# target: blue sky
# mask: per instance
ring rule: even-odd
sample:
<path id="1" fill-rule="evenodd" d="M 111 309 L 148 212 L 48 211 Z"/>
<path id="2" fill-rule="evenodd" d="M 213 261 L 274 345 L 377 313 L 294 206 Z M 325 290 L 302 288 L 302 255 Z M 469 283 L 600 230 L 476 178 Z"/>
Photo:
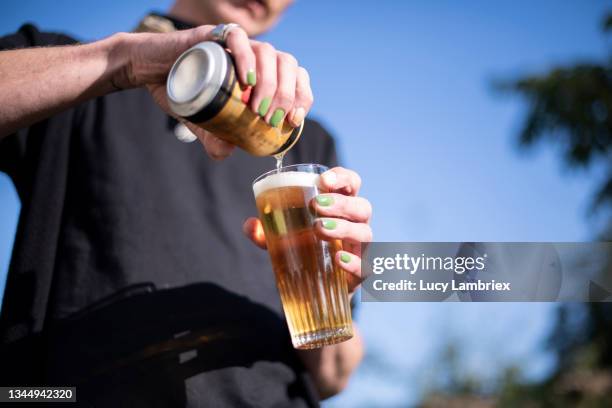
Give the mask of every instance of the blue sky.
<path id="1" fill-rule="evenodd" d="M 316 101 L 312 112 L 335 134 L 344 165 L 359 171 L 364 181 L 362 194 L 371 200 L 374 208 L 373 229 L 377 241 L 571 241 L 592 239 L 598 219 L 586 217 L 589 201 L 600 177 L 597 171 L 567 171 L 560 164 L 556 150 L 549 145 L 525 154 L 516 149 L 516 137 L 526 105 L 519 99 L 494 93 L 491 81 L 542 71 L 556 64 L 604 58 L 607 45 L 598 27 L 608 2 L 590 0 L 556 1 L 344 1 L 298 0 L 275 30 L 263 37 L 278 48 L 294 53 L 311 74 Z M 357 373 L 345 394 L 329 402 L 329 406 L 370 406 L 375 395 L 382 405 L 414 401 L 427 378 L 423 375 L 442 343 L 451 339 L 459 344 L 467 366 L 484 375 L 493 375 L 497 367 L 512 363 L 521 365 L 530 376 L 543 374 L 552 361 L 537 348 L 550 325 L 553 304 L 362 304 L 359 319 L 371 357 Z M 33 21 L 43 29 L 65 31 L 87 41 L 132 28 L 147 10 L 165 10 L 170 2 L 137 0 L 96 2 L 5 0 L 0 18 L 0 34 L 13 31 L 26 21 Z M 6 178 L 0 178 L 0 283 L 7 268 L 18 208 L 13 188 Z M 377 363 L 394 375 L 377 375 Z M 384 399 L 376 391 L 387 390 Z"/>

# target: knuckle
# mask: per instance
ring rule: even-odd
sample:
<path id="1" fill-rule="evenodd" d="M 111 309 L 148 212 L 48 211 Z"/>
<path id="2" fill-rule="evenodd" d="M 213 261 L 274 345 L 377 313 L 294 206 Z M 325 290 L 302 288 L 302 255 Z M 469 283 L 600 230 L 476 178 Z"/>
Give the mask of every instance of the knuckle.
<path id="1" fill-rule="evenodd" d="M 125 41 L 132 35 L 126 32 L 118 32 L 113 35 L 113 36 L 118 39 L 122 41 Z"/>
<path id="2" fill-rule="evenodd" d="M 229 37 L 240 38 L 246 38 L 248 37 L 246 32 L 245 31 L 242 27 L 233 27 L 228 34 L 228 39 Z"/>
<path id="3" fill-rule="evenodd" d="M 314 101 L 312 94 L 308 94 L 310 95 L 307 95 L 302 98 L 304 107 L 308 109 L 313 105 Z"/>
<path id="4" fill-rule="evenodd" d="M 241 37 L 239 33 L 237 28 L 234 28 L 227 34 L 226 39 L 226 43 L 229 45 L 235 45 L 240 42 Z"/>
<path id="5" fill-rule="evenodd" d="M 310 76 L 306 68 L 299 66 L 298 69 L 298 75 L 302 77 L 308 82 L 310 81 Z"/>
<path id="6" fill-rule="evenodd" d="M 296 93 L 299 97 L 299 99 L 306 103 L 313 104 L 314 100 L 313 94 L 311 90 L 308 86 L 303 84 L 298 81 L 297 84 L 296 89 Z"/>
<path id="7" fill-rule="evenodd" d="M 294 95 L 289 91 L 284 89 L 279 89 L 276 94 L 275 97 L 275 101 L 277 105 L 285 107 L 288 107 L 292 105 L 294 99 Z"/>
<path id="8" fill-rule="evenodd" d="M 334 206 L 333 206 L 337 212 L 341 214 L 345 214 L 351 207 L 349 203 L 347 201 L 347 197 L 341 194 L 334 193 L 332 195 L 334 202 Z"/>
<path id="9" fill-rule="evenodd" d="M 365 213 L 367 217 L 365 218 L 369 219 L 371 217 L 373 210 L 371 203 L 367 199 L 363 199 L 365 204 Z"/>
<path id="10" fill-rule="evenodd" d="M 372 231 L 370 227 L 366 225 L 366 228 L 364 232 L 364 242 L 371 242 L 373 238 L 373 235 Z"/>
<path id="11" fill-rule="evenodd" d="M 296 58 L 291 54 L 284 52 L 279 52 L 281 51 L 277 52 L 277 57 L 281 62 L 285 64 L 294 66 L 298 66 L 298 62 Z"/>
<path id="12" fill-rule="evenodd" d="M 368 210 L 367 203 L 360 197 L 350 197 L 349 199 L 353 200 L 353 205 L 350 207 L 353 209 L 353 213 L 356 219 L 360 221 L 361 221 L 366 218 L 367 218 L 367 214 Z"/>
<path id="13" fill-rule="evenodd" d="M 260 42 L 257 48 L 261 54 L 272 54 L 276 52 L 275 48 L 268 42 Z"/>
<path id="14" fill-rule="evenodd" d="M 266 69 L 258 70 L 258 80 L 257 87 L 268 96 L 274 96 L 277 91 L 277 84 L 278 86 L 277 77 L 273 70 Z"/>
<path id="15" fill-rule="evenodd" d="M 212 159 L 217 160 L 218 160 L 218 152 L 211 146 L 205 141 L 204 144 L 204 148 L 207 153 Z"/>
<path id="16" fill-rule="evenodd" d="M 276 79 L 262 75 L 261 84 L 258 79 L 259 92 L 263 95 L 266 96 L 270 95 L 274 95 L 277 86 L 277 82 Z"/>
<path id="17" fill-rule="evenodd" d="M 360 187 L 362 182 L 361 178 L 358 173 L 351 171 L 352 176 L 354 181 L 355 186 L 358 190 Z"/>
<path id="18" fill-rule="evenodd" d="M 202 25 L 194 28 L 195 29 L 190 30 L 189 34 L 193 35 L 193 37 L 198 38 L 203 38 L 211 33 L 215 26 L 211 25 Z"/>

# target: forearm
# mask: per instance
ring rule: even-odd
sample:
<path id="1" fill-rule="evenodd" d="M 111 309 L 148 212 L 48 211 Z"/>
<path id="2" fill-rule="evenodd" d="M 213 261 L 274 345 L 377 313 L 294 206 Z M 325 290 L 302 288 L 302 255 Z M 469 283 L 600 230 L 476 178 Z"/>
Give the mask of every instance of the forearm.
<path id="1" fill-rule="evenodd" d="M 355 323 L 354 326 L 354 336 L 350 340 L 334 345 L 312 350 L 299 350 L 298 352 L 302 361 L 313 378 L 321 399 L 329 398 L 343 390 L 347 384 L 350 377 L 361 361 L 364 353 L 364 348 L 363 341 Z"/>
<path id="2" fill-rule="evenodd" d="M 120 51 L 121 47 L 121 35 L 117 35 L 90 44 L 70 46 L 35 48 L 5 51 L 0 52 L 0 74 L 2 91 L 0 96 L 0 138 L 17 130 L 88 99 L 111 92 L 115 89 L 112 83 L 113 76 L 124 67 L 127 62 Z"/>

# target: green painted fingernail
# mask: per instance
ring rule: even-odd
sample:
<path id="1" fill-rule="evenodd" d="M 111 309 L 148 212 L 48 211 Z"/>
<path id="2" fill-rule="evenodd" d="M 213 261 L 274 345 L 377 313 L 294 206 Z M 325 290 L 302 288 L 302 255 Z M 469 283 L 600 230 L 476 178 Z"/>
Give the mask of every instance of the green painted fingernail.
<path id="1" fill-rule="evenodd" d="M 330 196 L 329 196 L 320 195 L 315 198 L 318 204 L 325 207 L 329 206 L 333 204 L 333 198 Z"/>
<path id="2" fill-rule="evenodd" d="M 334 220 L 329 219 L 323 221 L 322 224 L 325 229 L 332 230 L 336 228 L 337 226 L 337 222 Z"/>
<path id="3" fill-rule="evenodd" d="M 270 120 L 270 125 L 274 127 L 276 127 L 279 125 L 283 118 L 285 113 L 284 109 L 280 108 L 276 109 Z"/>
<path id="4" fill-rule="evenodd" d="M 256 75 L 255 71 L 251 69 L 247 73 L 247 83 L 251 86 L 255 86 L 256 84 Z"/>
<path id="5" fill-rule="evenodd" d="M 267 114 L 270 107 L 271 102 L 271 98 L 269 97 L 265 97 L 260 103 L 258 110 L 259 115 L 263 117 Z"/>
<path id="6" fill-rule="evenodd" d="M 349 263 L 351 259 L 350 255 L 346 253 L 342 253 L 340 257 L 341 261 L 344 263 Z"/>

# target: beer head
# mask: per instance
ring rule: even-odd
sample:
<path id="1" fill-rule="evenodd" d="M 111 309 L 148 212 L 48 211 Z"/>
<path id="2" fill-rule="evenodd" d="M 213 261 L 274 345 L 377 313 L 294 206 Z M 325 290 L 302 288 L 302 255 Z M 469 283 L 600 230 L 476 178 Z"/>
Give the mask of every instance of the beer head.
<path id="1" fill-rule="evenodd" d="M 319 174 L 299 171 L 295 171 L 283 172 L 281 168 L 281 172 L 273 171 L 266 176 L 257 180 L 253 185 L 254 194 L 256 198 L 262 193 L 269 190 L 287 187 L 303 187 L 308 188 L 317 187 L 318 185 Z"/>

